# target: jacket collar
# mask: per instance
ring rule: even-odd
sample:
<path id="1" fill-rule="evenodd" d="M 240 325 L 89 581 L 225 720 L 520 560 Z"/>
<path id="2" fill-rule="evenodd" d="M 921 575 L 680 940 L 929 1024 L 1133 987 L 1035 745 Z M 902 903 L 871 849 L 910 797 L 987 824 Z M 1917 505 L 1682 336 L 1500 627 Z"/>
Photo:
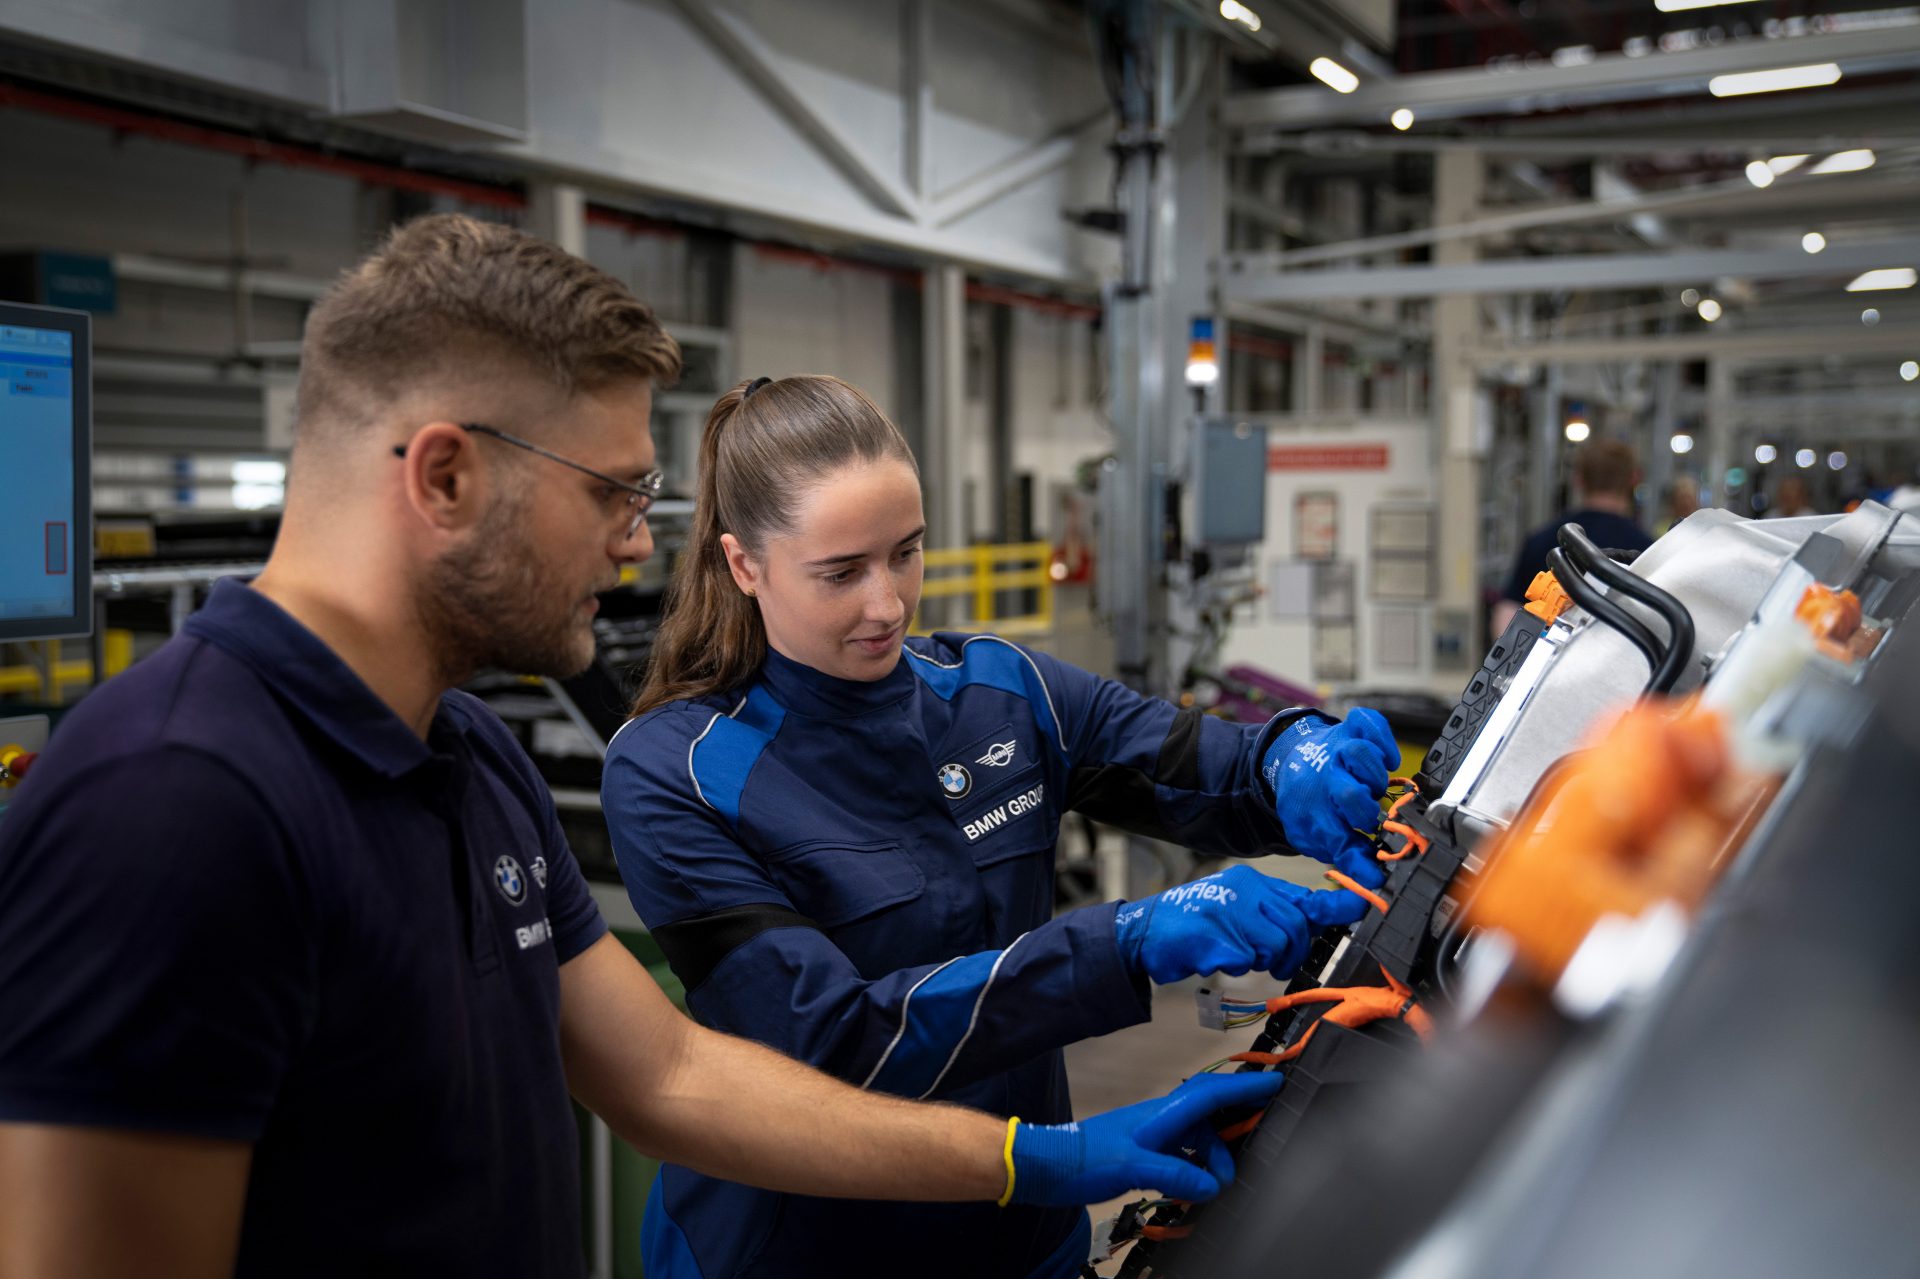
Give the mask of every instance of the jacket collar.
<path id="1" fill-rule="evenodd" d="M 903 654 L 892 671 L 875 681 L 852 681 L 830 676 L 769 649 L 759 679 L 773 696 L 789 712 L 816 719 L 853 718 L 900 702 L 914 691 L 917 682 Z"/>

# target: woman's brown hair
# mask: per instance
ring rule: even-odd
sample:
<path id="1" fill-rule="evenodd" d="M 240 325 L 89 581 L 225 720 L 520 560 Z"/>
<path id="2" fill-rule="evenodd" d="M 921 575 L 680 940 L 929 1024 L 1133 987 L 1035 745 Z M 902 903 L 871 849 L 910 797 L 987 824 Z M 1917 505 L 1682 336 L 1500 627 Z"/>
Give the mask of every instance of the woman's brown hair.
<path id="1" fill-rule="evenodd" d="M 740 591 L 727 565 L 720 535 L 730 533 L 754 555 L 761 555 L 767 537 L 790 533 L 798 497 L 829 473 L 849 464 L 894 458 L 918 470 L 902 433 L 864 393 L 839 378 L 814 375 L 739 384 L 721 397 L 710 412 L 701 439 L 694 511 L 688 540 L 673 574 L 647 677 L 632 712 L 634 717 L 673 701 L 697 698 L 739 687 L 756 673 L 766 657 L 767 639 L 758 604 Z"/>

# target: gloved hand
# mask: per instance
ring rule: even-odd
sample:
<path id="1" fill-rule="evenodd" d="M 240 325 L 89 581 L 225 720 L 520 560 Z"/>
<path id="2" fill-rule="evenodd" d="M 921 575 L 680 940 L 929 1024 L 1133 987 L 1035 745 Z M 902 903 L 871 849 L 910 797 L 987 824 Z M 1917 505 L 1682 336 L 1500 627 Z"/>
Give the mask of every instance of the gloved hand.
<path id="1" fill-rule="evenodd" d="M 1067 1124 L 1036 1126 L 1012 1120 L 1008 1186 L 1000 1202 L 1077 1207 L 1148 1188 L 1174 1199 L 1197 1201 L 1211 1199 L 1233 1181 L 1234 1166 L 1210 1119 L 1214 1111 L 1231 1106 L 1266 1104 L 1280 1088 L 1283 1077 L 1277 1072 L 1194 1076 L 1165 1096 Z M 1181 1150 L 1192 1150 L 1197 1164 L 1181 1157 Z"/>
<path id="2" fill-rule="evenodd" d="M 1257 969 L 1285 978 L 1303 962 L 1314 931 L 1322 926 L 1357 923 L 1368 907 L 1358 896 L 1344 890 L 1315 891 L 1261 873 L 1248 865 L 1237 865 L 1138 902 L 1121 904 L 1115 917 L 1117 942 L 1130 970 L 1164 984 L 1216 970 L 1237 976 Z"/>
<path id="3" fill-rule="evenodd" d="M 1400 751 L 1383 716 L 1368 708 L 1355 708 L 1342 723 L 1329 723 L 1309 714 L 1287 727 L 1268 748 L 1261 770 L 1274 795 L 1276 812 L 1294 848 L 1333 866 L 1368 888 L 1378 888 L 1387 878 L 1367 839 L 1382 821 L 1379 800 L 1387 788 L 1390 770 L 1400 764 Z"/>

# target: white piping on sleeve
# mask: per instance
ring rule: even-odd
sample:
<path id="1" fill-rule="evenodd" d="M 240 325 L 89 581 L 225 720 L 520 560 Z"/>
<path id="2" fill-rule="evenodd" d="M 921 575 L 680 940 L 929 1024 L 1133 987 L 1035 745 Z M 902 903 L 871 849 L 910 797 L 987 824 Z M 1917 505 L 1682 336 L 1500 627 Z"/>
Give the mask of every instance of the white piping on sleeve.
<path id="1" fill-rule="evenodd" d="M 960 1041 L 956 1044 L 939 1074 L 926 1091 L 917 1100 L 924 1100 L 933 1094 L 952 1067 L 976 1028 L 981 1009 L 1001 966 L 1012 951 L 1027 934 L 1023 933 L 1004 949 L 996 959 L 973 1007 L 968 1026 Z"/>
<path id="2" fill-rule="evenodd" d="M 723 715 L 717 711 L 708 724 L 689 746 L 687 765 L 690 779 L 701 802 L 714 811 L 718 811 L 706 798 L 699 784 L 693 761 L 694 751 L 720 718 L 735 718 L 746 704 L 747 698 L 744 694 L 740 701 L 732 711 Z"/>
<path id="3" fill-rule="evenodd" d="M 866 1079 L 860 1086 L 864 1090 L 871 1086 L 904 1036 L 908 1023 L 908 1009 L 912 996 L 923 984 L 945 968 L 958 961 L 963 956 L 955 956 L 928 973 L 912 986 L 903 1000 L 899 1027 L 884 1053 Z"/>

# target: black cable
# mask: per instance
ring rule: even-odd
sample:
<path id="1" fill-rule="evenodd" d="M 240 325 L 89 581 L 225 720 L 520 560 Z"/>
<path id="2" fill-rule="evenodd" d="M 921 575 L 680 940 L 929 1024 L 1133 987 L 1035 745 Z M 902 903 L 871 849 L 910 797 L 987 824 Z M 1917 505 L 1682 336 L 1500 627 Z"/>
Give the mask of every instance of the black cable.
<path id="1" fill-rule="evenodd" d="M 1695 627 L 1689 611 L 1679 599 L 1610 559 L 1592 540 L 1577 522 L 1561 526 L 1557 537 L 1575 563 L 1611 588 L 1651 608 L 1667 623 L 1669 632 L 1664 661 L 1656 671 L 1648 690 L 1664 694 L 1669 692 L 1692 660 L 1696 638 Z"/>
<path id="2" fill-rule="evenodd" d="M 1547 565 L 1573 602 L 1600 621 L 1619 632 L 1638 648 L 1647 661 L 1649 671 L 1648 691 L 1652 689 L 1666 654 L 1649 628 L 1604 595 L 1572 564 L 1565 551 L 1557 547 L 1548 552 Z"/>

